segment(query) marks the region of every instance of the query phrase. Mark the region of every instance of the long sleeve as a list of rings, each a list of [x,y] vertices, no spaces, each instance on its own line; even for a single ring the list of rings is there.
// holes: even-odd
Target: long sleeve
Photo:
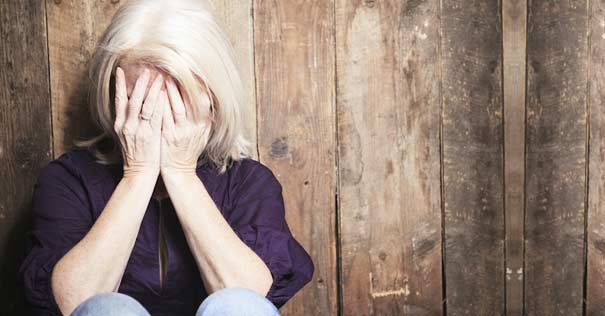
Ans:
[[[25,257],[21,263],[19,270],[19,277],[24,289],[26,298],[31,307],[36,311],[36,315],[61,315],[60,311],[51,289],[51,272],[56,263],[77,243],[82,239],[92,226],[93,221],[89,203],[86,197],[85,191],[72,157],[66,153],[57,159],[50,162],[41,170],[34,188],[32,200],[33,223],[31,229],[27,232],[25,242]]]
[[[314,265],[310,256],[297,240],[292,235],[285,218],[285,210],[281,184],[271,171],[265,166],[259,163],[238,182],[234,195],[233,207],[229,217],[236,234],[266,263],[273,277],[273,283],[266,296],[276,307],[280,308],[306,284],[311,281],[314,271]]]

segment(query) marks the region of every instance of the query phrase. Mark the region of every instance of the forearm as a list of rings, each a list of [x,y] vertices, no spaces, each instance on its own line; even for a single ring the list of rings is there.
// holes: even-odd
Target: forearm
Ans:
[[[206,290],[210,293],[223,288],[236,286],[252,289],[265,296],[272,283],[272,277],[269,269],[259,256],[246,245],[236,234],[218,209],[198,177],[194,174],[189,175],[174,174],[167,176],[163,175],[163,179],[186,237],[188,243],[200,271]]]
[[[69,315],[77,305],[90,296],[102,292],[112,292],[117,290],[133,247],[156,181],[152,176],[136,176],[124,178],[120,181],[103,211],[84,238],[80,241],[58,261],[52,272],[51,282],[54,295],[59,306],[65,315]]]

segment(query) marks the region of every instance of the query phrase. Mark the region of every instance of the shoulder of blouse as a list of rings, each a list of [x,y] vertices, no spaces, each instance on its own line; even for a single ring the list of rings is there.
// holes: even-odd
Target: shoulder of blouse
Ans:
[[[248,191],[251,186],[260,186],[254,190],[256,191],[260,190],[270,192],[281,191],[282,187],[275,173],[266,165],[259,161],[249,158],[242,158],[241,160],[235,161],[229,169],[229,190],[235,198],[236,197],[245,190]]]
[[[107,180],[116,176],[116,172],[109,173],[112,167],[96,162],[96,159],[88,149],[70,149],[61,154],[56,158],[50,161],[39,171],[37,182],[56,183],[61,183],[65,186],[70,187],[73,191],[77,187],[78,193],[87,195],[93,192],[101,192],[100,189],[112,182]],[[80,196],[84,200],[90,197]]]
[[[80,149],[71,149],[59,155],[58,157],[47,162],[45,166],[41,169],[39,173],[39,177],[54,176],[60,176],[65,173],[54,172],[57,170],[55,166],[59,166],[66,170],[71,175],[77,178],[82,178],[84,169],[87,163],[91,161],[90,155],[87,151]]]

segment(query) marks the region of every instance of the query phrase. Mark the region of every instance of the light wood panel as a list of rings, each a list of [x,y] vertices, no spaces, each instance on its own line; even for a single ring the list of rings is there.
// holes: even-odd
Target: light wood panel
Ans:
[[[525,86],[526,76],[525,72],[526,28],[527,0],[511,0],[502,2],[503,26],[503,78],[504,124],[504,160],[505,166],[504,175],[505,191],[504,196],[506,236],[505,250],[506,274],[506,316],[523,316],[523,290],[524,210],[525,144]]]
[[[255,145],[257,144],[257,124],[255,80],[254,65],[254,55],[253,18],[252,20],[253,9],[252,0],[210,0],[214,13],[219,17],[226,32],[235,51],[236,61],[239,67],[243,83],[245,102],[242,106],[242,113],[244,129],[248,139]],[[256,149],[253,153],[254,158],[258,160],[258,152]]]
[[[282,309],[284,315],[335,315],[337,311],[336,274],[336,247],[335,196],[336,192],[334,70],[333,1],[319,0],[299,1],[255,0],[254,7],[255,63],[257,86],[258,139],[260,160],[272,169],[282,184],[284,191],[287,221],[295,236],[312,256],[315,267],[313,280],[289,302]]]
[[[336,3],[338,136],[339,154],[339,211],[342,267],[340,273],[341,278],[343,315],[442,315],[441,248],[441,227],[439,119],[440,104],[439,89],[439,0],[419,3],[395,1],[349,1],[341,0]]]
[[[47,0],[46,4],[48,20],[48,31],[51,95],[54,157],[57,157],[71,148],[73,138],[82,135],[96,135],[89,117],[87,93],[88,85],[88,63],[98,41],[113,15],[122,3],[115,1],[89,1],[85,0],[67,1],[53,1]]]
[[[588,172],[589,176],[587,228],[587,263],[585,316],[605,316],[605,310],[605,166],[605,35],[605,4],[598,1],[593,1],[590,8],[591,16],[589,36],[590,53],[588,63],[588,82],[589,91],[588,98],[589,110],[589,153]]]

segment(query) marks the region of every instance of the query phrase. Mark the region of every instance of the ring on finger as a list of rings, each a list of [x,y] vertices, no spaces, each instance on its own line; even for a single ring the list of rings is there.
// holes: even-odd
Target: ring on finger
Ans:
[[[140,116],[141,120],[150,120],[150,117],[146,116],[145,117],[142,113],[138,116]]]

